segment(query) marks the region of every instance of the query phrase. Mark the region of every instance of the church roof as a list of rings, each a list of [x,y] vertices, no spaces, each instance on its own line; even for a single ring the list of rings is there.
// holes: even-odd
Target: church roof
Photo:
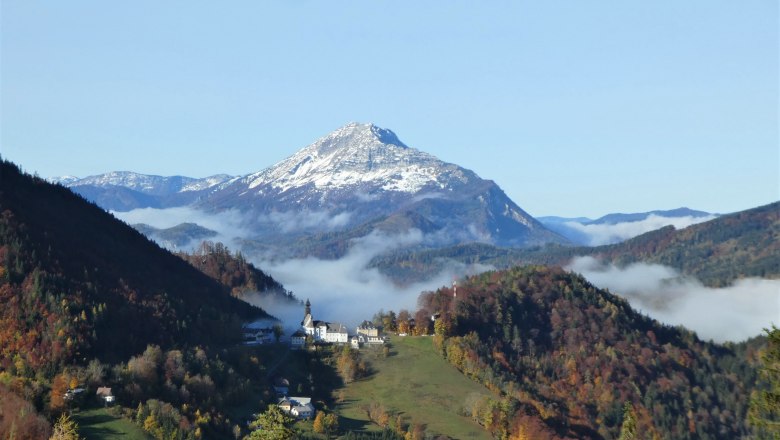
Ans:
[[[329,332],[340,333],[348,333],[348,332],[347,328],[343,325],[339,323],[329,323],[328,328]]]

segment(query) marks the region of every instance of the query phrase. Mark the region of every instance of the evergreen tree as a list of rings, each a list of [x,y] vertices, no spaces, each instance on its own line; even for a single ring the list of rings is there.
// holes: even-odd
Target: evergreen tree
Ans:
[[[295,437],[294,431],[289,427],[295,422],[292,418],[279,409],[277,405],[270,405],[267,411],[259,415],[249,426],[254,430],[244,439],[253,440],[287,440]]]
[[[78,424],[70,418],[67,414],[62,414],[54,425],[52,434],[49,440],[81,440],[78,434]]]
[[[327,438],[329,438],[331,434],[336,434],[339,428],[338,421],[338,415],[332,413],[325,416],[324,420],[324,424]]]
[[[623,413],[623,420],[620,433],[619,440],[632,440],[636,438],[636,433],[637,429],[636,422],[636,415],[633,407],[630,402],[626,402],[624,406]]]
[[[759,372],[760,379],[766,384],[766,388],[754,392],[751,400],[749,412],[749,420],[759,438],[780,439],[780,330],[772,324],[772,330],[767,329],[767,346],[761,357],[762,365]]]

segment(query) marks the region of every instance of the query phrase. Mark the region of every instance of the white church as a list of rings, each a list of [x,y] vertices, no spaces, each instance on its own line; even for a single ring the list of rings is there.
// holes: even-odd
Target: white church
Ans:
[[[311,305],[308,298],[305,305],[305,314],[304,319],[301,323],[304,333],[309,336],[312,336],[315,341],[319,341],[340,344],[344,344],[349,343],[349,337],[347,327],[339,323],[330,323],[323,321],[317,321],[313,319],[311,312]]]

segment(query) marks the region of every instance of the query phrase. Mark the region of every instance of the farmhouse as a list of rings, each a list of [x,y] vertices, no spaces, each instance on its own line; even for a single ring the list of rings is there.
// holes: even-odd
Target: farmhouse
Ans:
[[[315,413],[315,410],[311,402],[311,397],[284,397],[279,399],[278,408],[283,411],[299,419],[309,419],[313,417]]]
[[[243,328],[244,342],[245,345],[267,344],[273,342],[275,337],[273,328],[268,327],[262,328],[258,328],[247,327]]]
[[[278,340],[277,336],[281,336],[281,328],[278,321],[267,319],[262,319],[245,325],[244,325],[243,329],[245,345],[270,344]]]
[[[301,348],[305,346],[307,334],[303,330],[299,330],[292,334],[291,339],[291,344],[293,348]]]
[[[114,402],[115,398],[110,387],[99,387],[97,390],[96,395],[106,403],[106,404]]]

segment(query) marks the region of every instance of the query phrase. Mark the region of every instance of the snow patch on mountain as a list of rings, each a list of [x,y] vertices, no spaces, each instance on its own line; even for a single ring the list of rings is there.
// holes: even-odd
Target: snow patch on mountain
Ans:
[[[295,188],[312,187],[320,192],[369,185],[388,191],[415,193],[428,186],[445,189],[451,179],[464,183],[477,177],[455,165],[443,162],[431,155],[409,147],[402,143],[393,132],[370,124],[351,123],[331,133],[270,168],[248,176],[244,180],[249,189],[269,186],[282,193]]]
[[[81,178],[73,176],[54,177],[51,181],[69,187],[84,186],[88,185],[102,188],[123,187],[146,194],[160,195],[194,191],[200,191],[215,187],[231,180],[232,176],[221,174],[199,179],[183,176],[165,176],[149,175],[126,171],[115,171]]]
[[[186,184],[184,184],[179,192],[198,191],[205,190],[220,185],[229,181],[235,177],[229,175],[223,174],[220,174],[200,179],[196,179]]]

